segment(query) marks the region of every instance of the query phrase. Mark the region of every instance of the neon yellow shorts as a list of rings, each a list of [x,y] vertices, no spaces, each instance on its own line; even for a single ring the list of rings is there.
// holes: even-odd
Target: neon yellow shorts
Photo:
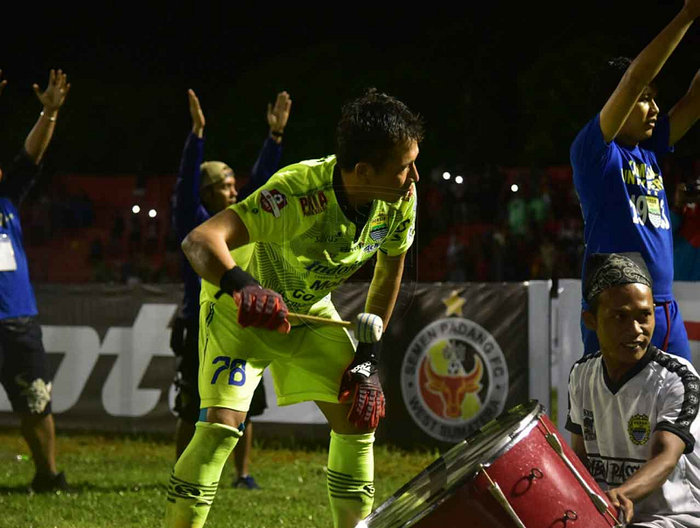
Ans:
[[[201,408],[222,407],[247,412],[255,389],[261,380],[264,369],[269,367],[273,378],[278,405],[288,405],[305,401],[320,401],[336,403],[340,381],[345,370],[352,361],[354,354],[353,342],[345,328],[332,326],[302,325],[294,326],[288,335],[252,327],[243,328],[238,325],[236,305],[229,296],[223,296],[218,302],[205,301],[200,305],[199,365],[199,389],[201,400]],[[323,317],[340,319],[331,302],[322,302],[316,304],[310,314]]]

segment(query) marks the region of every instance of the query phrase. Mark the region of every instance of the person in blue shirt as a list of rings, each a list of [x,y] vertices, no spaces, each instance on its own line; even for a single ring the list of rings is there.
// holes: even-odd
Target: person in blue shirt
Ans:
[[[655,101],[657,90],[653,81],[700,13],[700,0],[686,0],[684,6],[674,18],[633,61],[622,58],[608,62],[609,68],[601,77],[598,87],[608,98],[601,111],[579,132],[570,149],[574,183],[581,205],[584,222],[585,247],[583,277],[588,256],[593,253],[638,252],[642,254],[654,280],[654,297],[657,323],[652,342],[657,347],[690,360],[690,349],[686,331],[672,292],[673,274],[673,245],[669,206],[659,161],[685,134],[700,115],[700,73],[695,76],[688,91],[667,115],[661,113]],[[596,335],[581,324],[585,354],[598,352],[599,346]]]
[[[6,391],[14,412],[19,415],[21,432],[30,449],[36,472],[30,488],[33,492],[70,491],[63,472],[57,472],[55,453],[55,426],[51,406],[51,381],[48,369],[46,352],[43,346],[41,328],[36,319],[38,312],[23,244],[23,236],[18,209],[39,175],[41,162],[52,138],[60,109],[70,88],[66,74],[60,69],[50,71],[48,87],[42,92],[37,84],[33,88],[43,108],[38,119],[26,138],[23,148],[6,171],[0,170],[0,382]],[[1,81],[0,93],[7,82]]]
[[[193,90],[188,90],[189,107],[193,125],[184,147],[180,167],[173,194],[172,222],[179,242],[183,240],[190,231],[220,211],[246,197],[266,182],[277,171],[281,157],[283,134],[289,118],[292,102],[287,92],[278,93],[274,106],[268,103],[267,116],[269,134],[263,144],[246,185],[237,191],[234,171],[226,164],[219,161],[203,162],[205,118],[198,98]],[[174,321],[171,336],[171,346],[177,358],[175,413],[179,416],[176,431],[176,454],[178,459],[193,436],[200,412],[200,400],[198,389],[199,355],[198,348],[200,278],[182,255],[182,272],[185,290],[180,312]],[[243,439],[233,453],[238,476],[233,486],[247,489],[260,488],[248,472],[249,458],[253,435],[253,425],[248,419]],[[266,407],[264,385],[260,383],[255,393],[249,416],[261,415]]]

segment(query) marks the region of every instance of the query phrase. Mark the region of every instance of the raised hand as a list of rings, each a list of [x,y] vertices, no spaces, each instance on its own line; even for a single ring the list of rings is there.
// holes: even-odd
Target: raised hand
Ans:
[[[292,104],[291,98],[287,92],[283,91],[278,94],[274,106],[268,103],[267,114],[267,121],[270,128],[270,133],[274,136],[275,134],[280,135],[284,130],[287,124],[289,117]]]
[[[374,429],[379,425],[379,420],[385,416],[385,399],[379,378],[377,365],[380,343],[359,343],[353,362],[346,368],[341,381],[338,398],[341,403],[349,402],[352,397],[352,404],[348,416],[348,421],[362,429]]]
[[[189,107],[192,123],[192,130],[199,138],[203,137],[203,132],[206,122],[198,98],[193,90],[189,89],[188,91]]]
[[[54,113],[63,105],[71,85],[67,81],[67,75],[60,69],[58,70],[50,70],[49,81],[46,90],[42,92],[37,84],[33,84],[33,88],[39,100],[44,107],[44,111]]]
[[[4,88],[7,84],[7,82],[6,80],[2,80],[0,83],[0,94],[1,94]],[[2,75],[2,70],[0,70],[0,78]]]

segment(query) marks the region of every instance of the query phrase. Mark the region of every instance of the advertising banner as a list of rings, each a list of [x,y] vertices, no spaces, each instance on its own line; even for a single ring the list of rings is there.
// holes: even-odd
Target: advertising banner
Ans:
[[[392,320],[384,339],[380,370],[387,398],[387,416],[379,430],[379,437],[401,445],[448,446],[460,441],[506,409],[529,399],[532,374],[529,368],[533,334],[528,327],[532,288],[528,283],[498,284],[408,283],[401,290]],[[182,296],[182,285],[148,286],[57,285],[41,284],[36,287],[43,337],[53,376],[53,408],[61,429],[87,429],[111,431],[172,431],[175,419],[171,413],[175,359],[170,349],[170,325]],[[270,375],[265,373],[269,409],[255,421],[270,424],[306,425],[323,429],[326,420],[312,402],[281,408],[277,407]],[[333,300],[342,317],[349,319],[364,311],[368,282],[346,283],[334,293]],[[0,424],[18,424],[4,391],[0,390]],[[548,349],[539,345],[540,359],[548,364]],[[547,308],[545,304],[536,310],[546,320]]]
[[[441,448],[457,443],[509,408],[527,400],[529,394],[528,283],[470,283],[460,284],[438,283],[418,283],[403,289],[384,339],[380,369],[387,401],[387,418],[378,431],[379,438],[387,437],[394,443],[405,447],[430,445]],[[335,303],[342,315],[364,311],[365,292],[356,286],[339,290]]]

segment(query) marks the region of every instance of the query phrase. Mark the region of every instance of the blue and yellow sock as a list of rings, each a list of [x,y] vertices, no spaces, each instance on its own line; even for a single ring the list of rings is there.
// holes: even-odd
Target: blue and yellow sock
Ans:
[[[341,435],[332,431],[329,452],[327,482],[329,499],[335,528],[353,528],[371,512],[374,498],[374,468],[373,453],[374,433],[354,435]]]
[[[204,422],[199,421],[196,425],[195,433],[189,444],[176,463],[168,486],[165,524],[166,528],[199,528],[204,525],[216,493],[222,471],[226,461],[242,434],[238,429],[221,424]]]

